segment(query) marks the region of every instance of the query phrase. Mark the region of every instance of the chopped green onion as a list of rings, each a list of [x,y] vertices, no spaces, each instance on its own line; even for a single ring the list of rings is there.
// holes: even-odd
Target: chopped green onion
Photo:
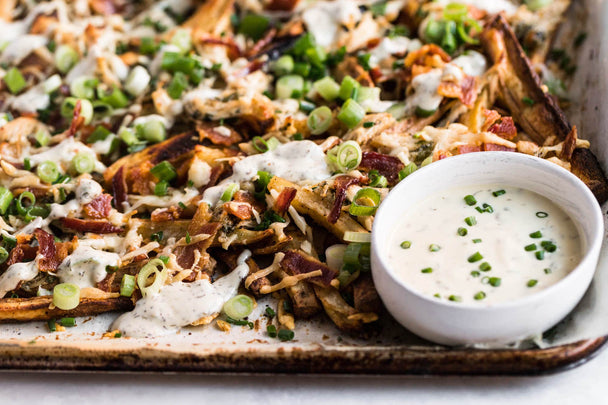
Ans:
[[[267,325],[267,332],[269,337],[273,338],[277,337],[277,331],[276,326],[271,324],[272,325]]]
[[[529,234],[530,238],[536,238],[534,239],[542,238],[542,234],[541,231],[536,231],[534,232]]]
[[[356,98],[353,96],[353,92],[360,87],[360,84],[354,79],[350,76],[346,75],[342,80],[339,90],[339,97],[344,100],[351,98]]]
[[[152,259],[144,266],[140,270],[137,276],[137,283],[141,292],[143,297],[145,297],[149,295],[158,293],[162,287],[167,276],[167,269],[163,261],[159,259]],[[148,284],[149,278],[154,275],[154,280],[149,286]]]
[[[481,300],[485,298],[486,298],[486,293],[482,291],[480,291],[474,295],[474,299],[477,300]]]
[[[425,268],[421,270],[421,273],[425,273],[426,274],[434,272],[432,271],[434,270],[430,267],[426,268]]]
[[[121,281],[120,288],[120,295],[123,296],[127,297],[131,297],[135,289],[135,287],[136,283],[134,275],[124,274]]]
[[[366,243],[370,243],[371,241],[371,233],[365,232],[346,231],[343,237],[344,241],[351,242]]]
[[[346,100],[337,116],[337,118],[349,128],[353,128],[359,124],[365,115],[365,111],[353,98]]]
[[[417,165],[413,162],[410,162],[409,164],[405,166],[402,170],[399,171],[399,178],[400,182],[402,180],[414,172],[418,169]]]
[[[60,174],[59,169],[56,163],[52,161],[44,161],[37,166],[36,172],[39,178],[43,181],[47,183],[53,183],[58,178]]]
[[[332,117],[332,112],[327,106],[323,106],[317,108],[312,111],[308,117],[307,121],[307,125],[313,135],[319,135],[327,131],[331,125],[333,116]]]
[[[554,1],[552,0],[525,0],[524,2],[529,10],[533,12],[535,12],[549,5]]]
[[[476,218],[473,216],[471,216],[464,219],[465,223],[470,226],[473,226],[477,224]]]
[[[0,187],[0,215],[4,215],[7,211],[14,198],[14,196],[10,190],[4,187]]]
[[[370,107],[380,101],[381,88],[377,87],[371,87],[361,86],[356,88],[357,92],[356,96],[352,97],[368,112],[372,111]]]
[[[251,329],[253,329],[254,325],[253,322],[248,321],[246,320],[242,320],[234,319],[228,316],[226,316],[226,322],[228,322],[228,323],[240,326],[247,326]]]
[[[544,251],[540,250],[535,252],[535,257],[539,260],[543,260],[544,258]]]
[[[495,287],[499,287],[501,284],[501,278],[497,277],[491,277],[488,279],[488,283],[492,286]]]
[[[158,119],[150,119],[142,124],[137,126],[137,132],[140,137],[149,142],[156,143],[163,141],[166,137],[166,130],[164,125],[162,121]]]
[[[482,239],[473,239],[472,241],[474,244],[481,243],[482,241]]]
[[[401,248],[405,249],[409,249],[411,246],[411,242],[409,241],[403,241],[400,245]]]
[[[252,140],[252,145],[258,152],[263,153],[267,152],[271,149],[270,148],[266,140],[265,140],[259,136],[255,136]]]
[[[381,197],[380,193],[376,190],[372,188],[362,188],[356,193],[354,197],[351,205],[349,209],[349,214],[356,216],[367,216],[374,215],[380,203]],[[367,205],[359,204],[360,200],[365,200],[374,205]]]
[[[492,193],[494,197],[497,197],[505,194],[506,192],[506,191],[502,189],[500,190],[495,191]]]
[[[164,180],[169,182],[177,177],[177,172],[173,166],[170,162],[165,160],[155,166],[151,170],[150,168],[150,173],[159,180]]]
[[[479,213],[483,213],[485,212],[483,208],[482,210],[482,208],[478,206],[479,207],[475,207],[475,208]]]
[[[95,166],[95,157],[91,154],[87,152],[80,152],[73,158],[72,163],[76,171],[81,174],[84,173],[90,173],[94,170]]]
[[[267,30],[270,24],[270,22],[268,18],[262,15],[252,14],[246,14],[241,20],[238,28],[238,32],[256,41],[262,38],[262,37]]]
[[[492,206],[486,203],[483,203],[482,206],[483,211],[489,213],[493,213],[493,211],[494,211]]]
[[[442,248],[439,245],[435,244],[431,244],[428,249],[432,252],[436,252],[440,250]]]
[[[142,54],[147,55],[151,55],[155,53],[158,49],[158,46],[155,41],[154,38],[148,37],[143,37],[140,44],[139,51]]]
[[[470,272],[470,275],[473,277],[478,277],[482,274],[479,271],[475,270],[474,270]]]
[[[0,247],[0,264],[4,263],[7,259],[8,259],[9,255],[8,251],[3,247]]]
[[[78,53],[71,47],[67,45],[61,45],[56,49],[55,54],[55,63],[58,69],[61,73],[65,73],[69,71],[78,61],[79,57]]]
[[[3,79],[11,93],[16,94],[26,87],[27,83],[25,79],[19,70],[15,67],[14,67],[7,71]]]
[[[541,241],[541,245],[545,250],[546,251],[550,253],[555,252],[555,251],[557,248],[557,246],[551,241],[543,241],[542,243]]]
[[[457,3],[450,3],[444,7],[443,11],[443,15],[446,20],[457,21],[462,21],[466,17],[468,13],[468,9],[465,4]]]
[[[72,327],[76,326],[76,323],[75,318],[71,317],[60,318],[59,323],[60,325],[66,327]]]
[[[158,182],[155,186],[154,191],[154,195],[159,196],[163,196],[167,195],[169,184],[167,181],[163,180]]]
[[[281,76],[286,75],[290,73],[294,70],[294,58],[290,55],[283,55],[273,63],[273,70],[277,75]]]
[[[417,117],[423,118],[427,118],[431,116],[437,112],[437,109],[432,109],[430,110],[424,109],[418,106],[416,106],[415,113]]]
[[[491,270],[492,268],[492,267],[488,262],[484,262],[480,264],[479,267],[480,270],[486,272]]]
[[[342,258],[343,263],[349,265],[360,266],[360,261],[359,257],[361,253],[362,245],[361,243],[349,243],[344,250]]]
[[[47,321],[47,324],[50,332],[55,332],[56,330],[56,323],[55,319],[51,319]]]
[[[478,203],[477,202],[477,201],[473,195],[468,195],[464,197],[464,200],[467,205],[472,206]]]
[[[463,21],[461,21],[457,23],[457,25],[456,30],[461,40],[468,44],[475,45],[479,44],[479,40],[470,36],[468,32],[467,27]]]
[[[220,198],[220,200],[224,202],[228,202],[231,201],[235,193],[240,190],[239,184],[235,183],[230,183],[225,189]]]
[[[539,218],[545,218],[549,216],[548,213],[540,211],[536,213],[536,216]]]
[[[95,88],[98,83],[98,79],[90,76],[79,76],[70,83],[70,92],[74,97],[82,99],[93,99],[95,96]]]
[[[85,99],[79,99],[80,105],[81,105],[80,116],[84,118],[84,124],[87,125],[92,121],[94,112],[93,106],[91,102],[89,100]]]
[[[527,287],[534,287],[536,284],[537,286],[538,280],[534,279],[530,279],[527,283]]]
[[[24,164],[23,162],[24,168],[24,170],[28,170],[27,171],[31,170],[31,162],[29,158],[27,157],[25,158],[24,159]]]
[[[446,21],[442,40],[440,45],[447,53],[452,54],[456,49],[458,45],[457,39],[455,35],[457,29],[457,25],[455,21]]]
[[[369,186],[372,187],[383,188],[388,186],[388,181],[386,177],[382,175],[381,175],[375,170],[371,170],[368,174],[369,180],[370,178],[370,182]]]
[[[472,255],[467,258],[469,259],[467,259],[469,263],[473,263],[479,261],[483,259],[483,256],[478,252],[477,252]]]
[[[301,96],[304,86],[304,80],[301,76],[290,74],[292,75],[286,75],[279,78],[276,83],[276,88],[275,94],[278,99],[297,98]]]
[[[433,158],[432,155],[430,155],[426,158],[425,158],[421,164],[421,167],[427,166],[433,162]]]
[[[192,48],[191,31],[188,29],[177,29],[173,35],[170,41],[171,44],[176,46],[182,53],[187,53]]]
[[[526,245],[524,248],[525,251],[535,251],[537,249],[537,245],[533,243],[533,244]]]
[[[55,74],[47,78],[43,83],[43,89],[46,94],[49,94],[55,91],[61,87],[62,81],[61,77],[59,74]]]
[[[325,100],[330,101],[334,100],[339,96],[340,90],[340,86],[331,76],[327,76],[313,83],[313,87]]]
[[[265,309],[265,313],[267,317],[272,318],[277,315],[276,314],[276,313],[271,307],[267,306]]]
[[[62,283],[56,285],[53,289],[53,305],[62,310],[69,310],[73,309],[77,307],[80,301],[80,287],[74,284],[70,283]]]
[[[461,302],[462,300],[463,299],[459,296],[454,295],[450,295],[448,298],[449,301],[457,302]]]
[[[457,232],[459,236],[466,236],[468,234],[468,230],[465,228],[462,227],[458,228]]]
[[[28,213],[29,209],[35,204],[36,198],[33,193],[27,191],[23,191],[19,196],[16,202],[16,208],[19,215],[24,216]],[[28,206],[24,205],[24,199],[28,201]]]
[[[134,145],[140,142],[133,130],[125,127],[121,127],[118,133],[118,137],[129,146]]]
[[[282,341],[289,341],[293,339],[295,335],[293,331],[286,329],[282,329],[278,331],[278,338]]]
[[[41,129],[35,133],[34,138],[36,141],[38,146],[42,147],[46,146],[50,142],[51,138],[50,134],[45,130]]]
[[[138,96],[144,92],[150,82],[151,77],[147,70],[142,66],[137,65],[130,72],[125,82],[124,89],[129,93],[134,96]]]
[[[179,99],[184,91],[188,86],[188,81],[187,77],[184,73],[180,72],[176,72],[173,78],[169,84],[167,88],[167,92],[172,99]]]
[[[336,166],[339,171],[344,173],[356,169],[360,164],[362,157],[362,152],[358,143],[352,140],[349,140],[341,144],[328,153],[328,157]]]
[[[551,274],[552,272],[553,271],[549,268],[545,268],[544,271],[545,274]]]
[[[254,303],[252,299],[246,295],[240,294],[233,297],[226,302],[223,307],[223,312],[228,316],[234,319],[242,319],[250,315],[254,307]]]

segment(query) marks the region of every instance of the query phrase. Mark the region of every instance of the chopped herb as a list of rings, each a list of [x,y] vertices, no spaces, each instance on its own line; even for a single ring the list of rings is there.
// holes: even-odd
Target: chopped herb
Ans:
[[[464,219],[464,220],[467,225],[472,226],[476,224],[477,222],[475,217],[473,216],[471,216]]]
[[[537,250],[537,245],[533,243],[533,244],[526,245],[524,248],[525,251],[533,251]]]
[[[482,274],[479,271],[475,270],[474,270],[470,272],[470,275],[474,277],[478,277]]]
[[[238,320],[227,316],[226,318],[226,322],[239,326],[249,326],[250,329],[253,329],[254,325],[253,322],[252,322],[245,320]]]
[[[533,106],[535,103],[536,102],[532,99],[526,96],[525,95],[522,99],[522,102],[527,105],[529,106]]]
[[[581,32],[583,33],[578,34],[575,39],[574,41],[574,45],[576,48],[580,47],[587,37],[587,33],[585,32]]]
[[[468,195],[464,197],[464,200],[467,205],[472,206],[478,203],[477,202],[477,201],[473,195]]]
[[[468,234],[468,230],[465,228],[462,227],[458,228],[457,232],[459,236],[466,236]]]
[[[190,244],[191,242],[191,237],[188,231],[187,231],[185,236],[185,240],[187,244]]]
[[[544,271],[545,274],[551,274],[552,272],[553,271],[549,268],[545,268]]]
[[[479,267],[480,270],[486,272],[491,270],[492,268],[492,267],[488,262],[484,262],[480,264]]]
[[[545,218],[549,216],[548,213],[540,211],[536,213],[536,216],[539,218]]]
[[[364,128],[370,128],[374,126],[376,124],[372,121],[367,121],[369,122],[365,122],[362,124]]]
[[[265,313],[268,317],[272,318],[277,315],[276,314],[276,313],[271,307],[267,306],[265,309]]]
[[[554,253],[557,248],[557,246],[551,241],[542,241],[540,245],[544,248],[544,250],[550,253]]]
[[[542,234],[541,231],[536,231],[534,232],[529,234],[530,238],[539,239],[537,238],[542,238]]]
[[[117,332],[114,334],[114,338],[120,338],[122,337],[122,333],[121,332]]]
[[[379,2],[370,5],[369,9],[372,13],[374,17],[386,15],[386,7],[387,6],[386,2]]]
[[[277,331],[276,326],[272,325],[267,325],[267,332],[270,338],[276,338],[277,336]]]
[[[65,317],[67,318],[62,318],[59,320],[59,324],[65,327],[72,327],[76,326],[76,323],[75,318],[71,317]]]
[[[424,274],[431,273],[433,272],[433,269],[430,267],[426,268],[425,268],[421,270],[421,273],[426,273]]]
[[[440,250],[442,248],[438,245],[436,244],[432,244],[430,245],[429,246],[429,251],[434,252],[436,252]]]
[[[178,201],[178,206],[182,209],[186,209],[187,207],[184,203],[180,201],[179,203]]]
[[[506,191],[502,189],[500,190],[495,191],[492,193],[494,197],[497,197],[505,194],[506,192]]]
[[[454,295],[450,295],[448,298],[448,300],[455,302],[461,302],[462,300],[463,299],[459,296]]]
[[[50,319],[47,323],[48,327],[50,332],[55,332],[56,330],[56,320],[54,319]]]
[[[151,241],[161,242],[163,238],[163,231],[158,231],[160,232],[153,233],[150,237]]]
[[[474,295],[474,299],[477,300],[481,300],[485,298],[486,298],[486,293],[482,291],[480,291]]]
[[[277,335],[280,340],[283,341],[289,341],[293,339],[295,335],[293,331],[286,329],[283,329],[279,330]]]
[[[535,252],[535,255],[538,260],[543,260],[544,258],[544,251],[540,250],[539,250]]]
[[[501,284],[501,278],[497,277],[490,277],[488,280],[488,284],[489,284],[494,287],[499,287]]]
[[[469,263],[473,263],[479,261],[483,259],[483,254],[482,256],[480,252],[477,252],[472,255],[467,258],[469,259],[467,259]]]
[[[534,287],[536,284],[537,286],[538,280],[532,279],[528,281],[527,284],[528,287]]]
[[[271,208],[265,212],[263,217],[260,223],[254,227],[254,230],[265,230],[269,228],[271,224],[277,222],[284,223],[287,221],[273,210]]]
[[[409,249],[411,246],[411,242],[409,241],[403,241],[400,245],[401,248],[405,249]]]
[[[474,239],[471,241],[475,244],[481,243],[482,241],[482,239]]]
[[[170,257],[169,256],[161,255],[157,257],[165,264],[169,264],[168,263],[170,259]]]
[[[370,52],[365,54],[361,54],[357,56],[358,61],[361,66],[364,70],[368,71],[371,69],[370,62],[371,56]]]

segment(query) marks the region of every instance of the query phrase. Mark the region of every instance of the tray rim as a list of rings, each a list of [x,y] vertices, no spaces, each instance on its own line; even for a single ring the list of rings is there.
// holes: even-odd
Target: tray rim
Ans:
[[[414,376],[418,375],[453,376],[534,376],[551,374],[568,370],[584,364],[596,356],[606,346],[607,336],[544,349],[515,350],[511,349],[457,349],[449,348],[375,347],[362,349],[360,347],[303,349],[295,347],[291,350],[279,349],[233,352],[219,349],[209,353],[185,352],[174,352],[157,348],[141,348],[130,351],[116,349],[104,350],[93,350],[62,346],[61,343],[50,346],[25,345],[21,342],[0,344],[0,371],[100,372],[118,372],[222,374],[229,373],[339,375],[377,375]]]

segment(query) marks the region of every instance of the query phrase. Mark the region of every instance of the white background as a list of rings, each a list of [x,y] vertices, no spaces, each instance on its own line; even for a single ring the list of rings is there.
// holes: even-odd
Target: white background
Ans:
[[[394,377],[368,376],[359,377],[309,376],[255,376],[231,374],[219,376],[174,374],[42,373],[0,373],[0,404],[74,404],[162,404],[166,405],[197,404],[239,405],[250,404],[271,405],[326,404],[408,404],[425,405],[429,404],[520,405],[524,404],[545,405],[575,404],[580,405],[608,404],[608,350],[603,350],[595,359],[575,369],[548,376],[532,377]]]

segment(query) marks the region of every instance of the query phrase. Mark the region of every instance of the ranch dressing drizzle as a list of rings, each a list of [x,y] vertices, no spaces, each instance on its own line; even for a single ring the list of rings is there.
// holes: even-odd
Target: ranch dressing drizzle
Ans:
[[[38,269],[36,265],[36,260],[33,261],[16,263],[8,267],[6,271],[0,276],[0,297],[2,297],[9,291],[16,289],[21,281],[28,281],[34,279],[38,273]]]
[[[120,263],[120,258],[117,254],[94,249],[88,246],[80,245],[73,253],[65,258],[58,268],[57,275],[62,283],[72,283],[77,285],[82,288],[89,287],[95,287],[95,284],[103,280],[108,274],[106,270],[107,266],[117,267]]]
[[[148,296],[137,301],[134,310],[122,315],[114,321],[111,329],[118,329],[126,336],[139,338],[154,337],[175,333],[182,327],[189,325],[202,318],[216,314],[220,312],[225,302],[236,294],[241,281],[249,273],[249,268],[245,261],[251,256],[250,250],[245,250],[238,258],[237,267],[229,274],[212,283],[206,279],[187,283],[179,282],[164,286],[159,293]]]
[[[439,295],[441,299],[450,299],[478,305],[488,305],[509,301],[535,293],[554,284],[566,276],[581,260],[581,239],[575,225],[565,212],[543,196],[527,190],[493,185],[450,189],[432,196],[414,206],[397,219],[395,229],[391,237],[388,259],[395,276],[420,293],[430,296]],[[545,251],[541,245],[542,241],[552,241],[557,248],[554,252]],[[494,211],[479,213],[474,207],[481,207],[484,202],[491,205]],[[467,205],[462,197],[473,195],[478,203],[472,206]],[[475,217],[476,224],[468,225],[464,222],[466,217]],[[468,259],[478,251],[482,258],[472,262]],[[490,283],[490,278],[500,279],[498,287]],[[491,192],[504,189],[505,193],[496,197]],[[533,238],[529,235],[538,231],[543,235],[539,238]],[[412,242],[409,248],[400,247],[404,241]],[[466,228],[466,235],[462,236],[458,233],[459,228]],[[542,251],[542,261],[535,256],[537,251]],[[534,244],[536,249],[527,250],[523,248]],[[484,263],[488,263],[492,268],[484,271]],[[431,252],[431,245],[437,245],[439,249]]]
[[[274,150],[265,153],[249,156],[233,164],[233,174],[218,185],[207,189],[203,195],[203,201],[213,206],[218,202],[227,185],[231,183],[239,183],[243,181],[251,181],[256,177],[258,171],[264,171],[293,182],[301,182],[308,181],[316,183],[331,177],[325,158],[324,152],[318,145],[311,141],[303,140],[304,141],[291,142],[277,146]]]

